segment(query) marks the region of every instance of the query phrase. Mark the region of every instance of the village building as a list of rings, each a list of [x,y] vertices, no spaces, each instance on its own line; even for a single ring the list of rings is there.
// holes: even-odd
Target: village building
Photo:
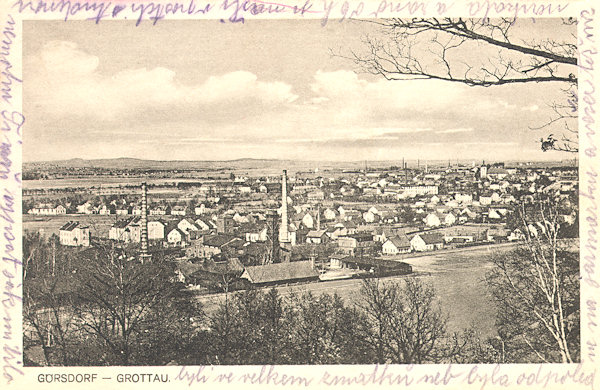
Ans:
[[[261,287],[283,283],[292,283],[318,281],[319,276],[318,272],[314,269],[312,261],[300,261],[296,262],[291,262],[277,263],[255,266],[246,267],[240,278],[248,280],[252,285]]]
[[[59,229],[59,241],[61,245],[70,246],[81,246],[85,247],[90,246],[90,232],[89,227],[80,224],[79,222],[69,221]]]
[[[369,233],[356,233],[356,234],[345,236],[339,236],[337,240],[339,252],[352,256],[368,256],[373,255],[375,251],[376,243],[373,239],[373,235]]]
[[[406,235],[403,234],[399,236],[393,236],[388,239],[383,243],[382,248],[382,253],[385,255],[395,255],[410,252],[411,248],[411,243]]]
[[[310,230],[307,235],[306,240],[307,243],[314,244],[323,244],[329,241],[329,236],[327,235],[327,231],[326,229],[323,229],[319,230]]]
[[[410,241],[412,250],[417,252],[437,250],[443,248],[444,244],[444,240],[442,235],[438,233],[421,233],[414,236]]]
[[[35,207],[29,210],[28,213],[35,215],[62,215],[66,214],[66,208],[60,204],[56,206],[49,204],[40,204]]]
[[[180,229],[177,227],[173,227],[175,228],[170,229],[167,235],[167,242],[172,246],[179,246],[183,247],[187,245],[188,237],[188,235]]]
[[[166,223],[163,222],[159,220],[154,220],[156,221],[149,221],[148,224],[148,239],[151,240],[163,240],[165,239],[165,235]]]
[[[136,216],[122,220],[118,221],[110,228],[109,233],[109,239],[117,241],[121,241],[126,243],[137,242],[141,242],[141,234],[140,217]]]

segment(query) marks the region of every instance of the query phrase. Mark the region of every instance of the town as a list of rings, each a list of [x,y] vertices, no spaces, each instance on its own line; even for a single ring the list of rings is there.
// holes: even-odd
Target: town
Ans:
[[[57,237],[59,244],[76,252],[108,242],[138,251],[141,258],[151,258],[154,253],[168,253],[176,260],[175,275],[190,290],[198,294],[293,283],[304,283],[350,278],[409,274],[421,255],[518,242],[526,234],[543,229],[539,222],[527,221],[528,233],[514,215],[516,206],[534,202],[534,196],[539,193],[576,202],[578,185],[577,168],[574,161],[555,163],[451,162],[433,164],[403,161],[396,166],[346,169],[308,170],[264,176],[230,174],[194,180],[185,175],[186,179],[170,183],[153,179],[133,184],[122,181],[117,184],[86,188],[73,186],[66,188],[41,187],[24,189],[24,231],[35,230]],[[577,214],[575,206],[560,216],[565,237],[577,237]],[[166,177],[159,169],[155,174]],[[88,167],[84,175],[94,171]]]

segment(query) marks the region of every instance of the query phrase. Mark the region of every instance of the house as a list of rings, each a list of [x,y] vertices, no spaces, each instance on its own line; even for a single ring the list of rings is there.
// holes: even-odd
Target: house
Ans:
[[[315,226],[315,219],[312,215],[311,213],[306,213],[302,218],[301,223],[309,229],[313,229]]]
[[[247,281],[239,279],[244,269],[244,267],[238,258],[232,258],[224,261],[215,261],[211,259],[205,259],[204,261],[195,263],[187,262],[178,263],[175,273],[180,281],[189,285],[206,288],[211,292],[227,292],[247,288]]]
[[[328,208],[324,210],[323,214],[325,219],[329,221],[335,220],[336,216],[336,211],[330,208]]]
[[[76,206],[76,213],[79,214],[92,214],[93,212],[93,210],[92,206],[89,202],[85,202],[84,204]]]
[[[265,242],[267,239],[268,229],[266,228],[268,227],[263,224],[259,225],[256,225],[252,228],[245,232],[245,241],[250,242]]]
[[[480,205],[484,206],[485,205],[491,205],[492,203],[492,196],[481,196],[480,195],[479,200]]]
[[[129,213],[129,212],[128,208],[124,207],[126,208],[117,208],[116,211],[116,215],[128,215]]]
[[[329,237],[327,235],[327,230],[323,229],[319,230],[313,230],[309,231],[307,235],[306,240],[307,243],[316,244],[321,244],[325,243],[329,241]]]
[[[175,227],[171,229],[167,235],[167,241],[170,245],[175,246],[182,246],[182,247],[186,246],[187,240],[187,234],[177,227]]]
[[[437,213],[429,213],[423,220],[426,225],[430,227],[437,227],[441,225],[441,222],[442,218],[440,214],[436,212]]]
[[[40,204],[33,208],[28,211],[29,214],[40,215],[62,215],[66,214],[66,208],[61,205],[54,206],[50,204]]]
[[[177,205],[179,206],[174,206],[171,210],[171,215],[184,216],[186,215],[186,210],[185,206],[183,206]]]
[[[382,253],[385,255],[396,255],[402,253],[408,253],[411,249],[411,245],[410,241],[406,235],[403,234],[399,236],[395,236],[391,237],[384,242],[382,246]]]
[[[395,235],[394,234],[391,228],[380,227],[376,227],[373,231],[373,239],[378,242],[384,243],[386,241],[391,237]]]
[[[443,248],[444,242],[443,236],[438,233],[421,233],[414,236],[410,241],[412,250],[418,252],[435,250]]]
[[[324,200],[325,196],[324,192],[320,190],[316,190],[308,193],[307,196],[308,201],[310,201],[315,202]]]
[[[221,254],[226,247],[234,244],[243,243],[242,239],[226,234],[215,234],[217,235],[205,236],[202,244],[197,255],[198,257],[209,258],[213,256]]]
[[[166,215],[167,213],[167,207],[165,206],[156,206],[158,207],[154,207],[149,210],[149,215],[153,216],[156,215]]]
[[[501,227],[496,227],[488,229],[487,234],[487,240],[490,241],[507,241],[510,234],[510,233],[507,228]]]
[[[179,229],[187,235],[189,236],[191,230],[192,231],[199,231],[200,227],[190,218],[184,218],[178,222],[177,227]]]
[[[218,233],[227,234],[231,234],[233,231],[234,225],[232,216],[228,215],[224,215],[219,217],[218,216],[216,223],[216,228]]]
[[[154,220],[156,221],[149,221],[148,224],[148,239],[151,240],[163,240],[165,239],[165,235],[166,223],[163,222],[159,220]]]
[[[281,283],[304,282],[317,281],[319,274],[314,268],[311,261],[300,261],[296,262],[291,262],[277,263],[255,266],[246,267],[240,278],[246,279],[255,286],[260,286],[275,285]]]
[[[250,222],[250,220],[248,216],[244,215],[242,215],[236,212],[232,218],[235,223],[240,224],[245,224]]]
[[[206,212],[206,208],[204,204],[200,204],[200,205],[194,208],[194,211],[196,215],[201,215],[205,213]]]
[[[208,219],[199,218],[194,221],[194,222],[199,228],[199,229],[203,231],[207,231],[213,228],[216,228],[216,224],[215,224],[211,221]]]
[[[95,209],[95,213],[101,215],[110,215],[111,213],[111,212],[110,208],[103,204],[104,205],[100,205]]]
[[[450,212],[446,214],[445,213],[443,223],[448,226],[453,225],[456,223],[456,216],[451,212]]]
[[[490,219],[499,220],[503,217],[497,209],[489,209],[488,214],[488,218]]]
[[[140,223],[141,217],[135,216],[122,220],[118,221],[110,228],[109,233],[109,239],[118,241],[122,241],[126,243],[135,242],[141,242],[141,227]]]
[[[61,245],[70,246],[84,246],[86,247],[90,245],[90,234],[89,227],[82,225],[78,222],[69,221],[59,229],[59,239]]]
[[[359,233],[345,236],[339,236],[337,241],[339,250],[341,252],[352,256],[361,255],[359,256],[368,255],[373,255],[375,251],[376,243],[373,239],[373,235],[369,233]]]
[[[357,221],[361,219],[362,218],[362,214],[360,211],[356,210],[346,210],[343,214],[343,220],[348,221]]]
[[[380,218],[380,216],[372,211],[370,210],[362,214],[365,223],[373,223],[379,220]]]

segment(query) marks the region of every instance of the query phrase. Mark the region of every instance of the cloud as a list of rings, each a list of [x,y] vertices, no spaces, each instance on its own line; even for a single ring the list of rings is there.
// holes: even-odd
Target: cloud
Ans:
[[[535,104],[528,106],[522,108],[522,110],[527,111],[534,112],[538,110],[539,108],[539,106]]]
[[[75,43],[62,41],[51,41],[44,45],[40,52],[28,59],[30,68],[34,70],[29,78],[31,82],[40,87],[32,90],[31,103],[37,105],[48,114],[58,117],[69,116],[77,116],[90,117],[102,120],[114,120],[125,116],[159,112],[168,112],[173,109],[196,110],[200,107],[246,103],[247,105],[258,104],[268,107],[289,104],[299,97],[292,92],[292,86],[281,81],[260,81],[256,75],[246,71],[238,71],[212,76],[199,85],[185,85],[178,81],[175,72],[164,67],[127,69],[111,75],[102,74],[99,70],[100,59],[78,48]]]
[[[472,128],[451,128],[453,129],[449,129],[436,131],[436,134],[451,134],[455,133],[470,132],[475,130]]]

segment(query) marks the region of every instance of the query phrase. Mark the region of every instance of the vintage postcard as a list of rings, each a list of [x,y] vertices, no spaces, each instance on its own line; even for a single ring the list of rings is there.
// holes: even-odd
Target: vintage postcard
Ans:
[[[2,4],[1,190],[3,321],[3,382],[10,388],[114,388],[142,386],[232,388],[310,388],[349,387],[485,389],[526,387],[544,389],[597,389],[598,295],[597,159],[597,21],[592,1],[541,2],[311,1],[238,0],[157,2],[139,1],[10,0]]]

